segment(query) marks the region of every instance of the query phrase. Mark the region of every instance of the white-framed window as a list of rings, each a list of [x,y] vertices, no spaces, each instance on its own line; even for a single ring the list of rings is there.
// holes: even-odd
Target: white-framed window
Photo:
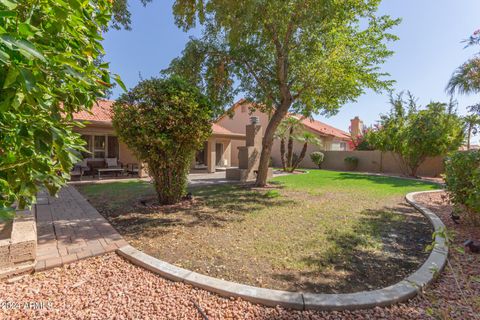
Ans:
[[[98,136],[96,135],[92,137],[94,137],[93,150],[93,154],[94,158],[105,158],[106,156],[106,136]]]
[[[83,158],[94,159],[119,158],[119,144],[117,136],[105,135],[85,134],[81,136],[86,142],[85,148],[89,152],[82,152]]]
[[[347,149],[347,147],[346,142],[339,141],[335,141],[331,143],[331,151],[346,151]]]

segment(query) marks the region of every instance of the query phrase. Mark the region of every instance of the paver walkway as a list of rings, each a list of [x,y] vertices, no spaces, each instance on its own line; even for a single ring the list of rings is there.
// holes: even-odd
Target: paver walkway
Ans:
[[[37,224],[37,262],[35,272],[56,267],[81,259],[110,252],[128,244],[122,237],[74,187],[66,186],[59,191],[58,198],[48,196],[46,193],[39,194],[36,214]]]

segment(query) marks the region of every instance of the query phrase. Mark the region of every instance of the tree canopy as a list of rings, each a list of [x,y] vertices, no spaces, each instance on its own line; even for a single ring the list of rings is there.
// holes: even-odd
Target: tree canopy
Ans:
[[[174,5],[177,25],[187,30],[200,23],[204,29],[200,39],[193,39],[188,43],[182,56],[174,60],[165,73],[170,74],[180,74],[199,87],[218,105],[230,103],[235,94],[243,94],[248,99],[256,103],[254,107],[273,114],[265,131],[257,184],[262,185],[266,184],[267,169],[275,130],[288,111],[307,116],[318,113],[333,114],[345,103],[354,100],[368,88],[377,91],[388,88],[392,83],[378,67],[392,54],[385,43],[398,38],[387,31],[398,24],[399,20],[376,14],[380,0],[359,1],[355,0],[336,1],[332,0],[271,0],[267,1],[247,0],[242,1],[222,0],[177,0]]]
[[[474,94],[480,92],[480,55],[477,53],[476,55],[468,60],[455,70],[447,86],[446,91],[453,95],[456,92],[463,94]],[[468,46],[480,45],[480,30],[478,30],[464,42],[466,42]]]
[[[104,53],[101,43],[101,30],[107,26],[111,17],[111,2],[107,0],[86,1],[68,0],[68,6],[65,2],[52,0],[0,1],[0,195],[0,209],[6,210],[15,201],[21,207],[30,204],[34,199],[40,185],[47,187],[52,194],[69,178],[68,174],[72,165],[77,159],[75,154],[82,150],[82,140],[71,131],[74,125],[72,113],[82,110],[88,110],[110,85],[110,76],[107,63],[98,64],[94,62]]]
[[[464,141],[464,130],[462,118],[457,115],[454,100],[449,103],[431,102],[425,108],[421,108],[414,97],[409,93],[405,100],[403,92],[395,96],[391,96],[390,102],[392,106],[390,113],[382,116],[380,121],[373,129],[368,131],[366,138],[369,144],[382,151],[391,151],[399,156],[400,163],[409,175],[416,176],[418,168],[427,158],[447,154],[458,149]]]

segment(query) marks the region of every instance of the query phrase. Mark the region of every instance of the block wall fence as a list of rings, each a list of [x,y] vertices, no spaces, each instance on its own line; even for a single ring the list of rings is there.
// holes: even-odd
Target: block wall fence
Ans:
[[[369,151],[320,151],[324,153],[325,157],[324,161],[322,165],[322,169],[333,170],[348,171],[343,159],[352,156],[359,158],[359,163],[356,171],[377,173],[398,174],[400,175],[404,173],[396,155],[391,152]],[[444,173],[444,156],[440,156],[436,157],[428,158],[420,167],[418,171],[418,176],[437,177]],[[317,167],[311,160],[308,151],[305,158],[300,165],[301,168],[312,169]],[[273,166],[280,167],[281,165],[277,159],[273,158],[274,161]]]

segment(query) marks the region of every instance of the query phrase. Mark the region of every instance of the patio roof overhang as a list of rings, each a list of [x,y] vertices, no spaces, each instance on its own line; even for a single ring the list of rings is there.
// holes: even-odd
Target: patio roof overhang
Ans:
[[[217,133],[213,132],[212,134],[212,138],[224,139],[239,140],[246,140],[246,136],[243,134],[229,133],[231,134],[221,133]]]
[[[241,140],[245,140],[246,138],[245,134],[243,134],[231,132],[217,125],[212,125],[212,138],[222,139]],[[85,120],[77,120],[78,123],[82,123],[84,126],[93,125],[91,126],[110,128],[113,130],[113,126],[111,121],[107,121]]]

